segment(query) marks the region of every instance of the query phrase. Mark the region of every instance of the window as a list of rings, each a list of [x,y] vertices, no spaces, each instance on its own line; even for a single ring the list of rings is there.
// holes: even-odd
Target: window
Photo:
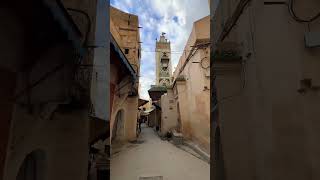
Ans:
[[[138,58],[140,58],[140,49],[138,49]]]
[[[129,54],[129,49],[127,47],[125,50],[125,54]]]

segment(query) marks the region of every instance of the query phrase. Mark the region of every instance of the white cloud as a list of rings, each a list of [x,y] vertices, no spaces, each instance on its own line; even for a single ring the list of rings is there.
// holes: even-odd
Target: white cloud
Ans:
[[[150,52],[142,52],[141,67],[141,71],[140,84],[141,82],[140,95],[142,98],[149,99],[148,90],[152,84],[155,84],[155,55],[149,51],[155,51],[155,38],[159,38],[161,32],[166,32],[167,38],[171,43],[171,48],[173,52],[172,55],[172,66],[175,68],[184,49],[186,43],[191,32],[192,28],[194,22],[210,14],[207,0],[140,0],[136,1],[132,0],[115,0],[112,5],[126,12],[129,12],[138,15],[140,26],[144,27],[140,33],[142,44],[142,49]],[[178,22],[173,19],[176,18]]]

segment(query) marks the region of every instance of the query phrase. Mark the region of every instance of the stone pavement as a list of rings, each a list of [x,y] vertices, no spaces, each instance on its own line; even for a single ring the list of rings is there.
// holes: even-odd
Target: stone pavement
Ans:
[[[210,180],[210,165],[204,161],[178,148],[167,141],[162,141],[156,134],[153,129],[143,126],[142,131],[139,138],[138,143],[125,145],[122,149],[115,154],[112,155],[111,162],[111,180],[139,180],[139,177],[158,176],[163,176],[163,180]]]

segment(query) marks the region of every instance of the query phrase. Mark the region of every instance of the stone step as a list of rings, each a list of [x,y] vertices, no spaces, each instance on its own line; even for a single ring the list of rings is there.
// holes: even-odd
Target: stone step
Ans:
[[[189,141],[184,141],[183,144],[184,145],[189,147],[190,148],[202,157],[202,160],[203,158],[206,162],[210,163],[210,154],[209,154],[204,151],[197,145],[196,144]]]
[[[173,131],[172,134],[172,140],[174,144],[178,145],[183,144],[184,139],[182,134],[175,131]]]

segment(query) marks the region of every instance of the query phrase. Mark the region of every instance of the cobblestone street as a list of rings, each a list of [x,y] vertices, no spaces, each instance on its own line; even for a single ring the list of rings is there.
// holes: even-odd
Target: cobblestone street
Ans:
[[[210,165],[204,161],[199,159],[191,154],[178,148],[169,142],[167,141],[162,141],[157,135],[153,129],[143,126],[139,139],[137,144],[124,146],[126,147],[121,150],[117,150],[117,153],[113,154],[111,162],[111,179],[116,180],[139,180],[139,177],[159,176],[163,176],[163,180],[210,180]]]

